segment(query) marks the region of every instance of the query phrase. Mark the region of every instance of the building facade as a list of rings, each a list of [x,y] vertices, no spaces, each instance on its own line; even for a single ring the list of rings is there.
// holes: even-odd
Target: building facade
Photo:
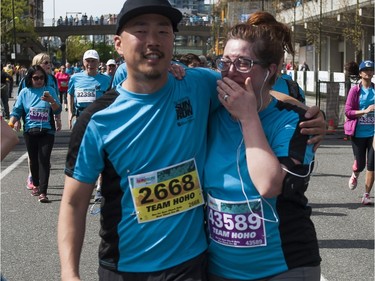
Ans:
[[[217,25],[224,26],[224,30],[237,23],[246,21],[249,15],[256,10],[264,10],[273,14],[278,20],[287,24],[292,28],[296,52],[295,56],[286,56],[285,60],[292,62],[296,65],[307,62],[311,69],[317,71],[343,71],[344,65],[350,61],[360,61],[366,59],[374,59],[374,0],[295,0],[289,1],[271,0],[249,1],[239,1],[219,0],[215,5],[215,13],[220,19]],[[222,51],[224,34],[214,34],[216,45],[215,52],[219,55]]]

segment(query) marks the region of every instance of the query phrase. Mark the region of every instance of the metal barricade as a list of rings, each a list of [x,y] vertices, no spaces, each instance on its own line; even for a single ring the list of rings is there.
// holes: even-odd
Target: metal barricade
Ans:
[[[345,119],[345,106],[346,92],[344,96],[339,94],[345,87],[345,82],[332,82],[322,81],[318,80],[316,87],[317,92],[316,97],[316,104],[325,112],[328,128],[329,131],[343,126]]]

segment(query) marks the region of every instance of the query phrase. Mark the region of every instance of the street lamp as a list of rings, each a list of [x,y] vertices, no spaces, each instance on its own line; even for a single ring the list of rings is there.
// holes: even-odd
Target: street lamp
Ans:
[[[322,65],[321,66],[322,62],[322,0],[320,0],[319,5],[320,3],[319,20],[319,51],[318,56],[319,54],[318,63],[318,71],[321,71]]]
[[[13,25],[13,41],[14,53],[11,53],[11,59],[14,59],[14,64],[16,64],[17,58],[17,54],[16,56],[17,51],[16,40],[16,32],[15,17],[15,13],[14,0],[12,0],[12,9]]]
[[[51,25],[55,26],[55,0],[53,0],[53,24]]]
[[[66,16],[69,14],[82,14],[82,12],[66,12]]]
[[[297,1],[294,1],[293,6],[293,14],[294,12],[293,19],[293,28],[292,26],[293,34],[293,48],[294,52],[292,54],[292,64],[294,69],[295,61],[295,53],[296,37],[296,11]]]

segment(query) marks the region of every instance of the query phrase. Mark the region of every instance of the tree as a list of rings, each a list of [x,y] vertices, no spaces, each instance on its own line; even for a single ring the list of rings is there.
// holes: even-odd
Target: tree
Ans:
[[[87,36],[70,36],[67,40],[67,44],[66,48],[67,54],[67,61],[71,63],[82,62],[83,55],[85,51],[90,49],[94,49],[98,52],[101,62],[105,62],[109,59],[119,58],[119,56],[112,45],[108,45],[108,44],[104,42],[100,42],[94,43],[90,40],[87,39]],[[61,51],[58,51],[57,56],[59,60],[61,57]]]
[[[71,63],[81,62],[82,61],[83,55],[86,50],[91,49],[91,42],[87,41],[85,37],[86,36],[70,36],[67,40],[67,44],[66,48],[67,54],[67,61]]]
[[[4,53],[8,54],[11,46],[22,43],[22,39],[19,38],[15,35],[19,32],[25,32],[29,33],[29,38],[36,39],[36,35],[34,31],[34,25],[32,19],[27,16],[29,6],[27,0],[1,0],[1,36],[2,48],[4,49]]]
[[[110,59],[114,59],[115,57],[119,57],[113,46],[114,45],[109,45],[104,42],[99,42],[101,43],[96,43],[94,48],[98,53],[102,62],[106,62]]]
[[[347,41],[348,42],[354,46],[355,50],[354,57],[357,62],[360,62],[361,58],[362,49],[361,47],[362,39],[364,32],[361,19],[358,14],[359,14],[359,7],[358,3],[355,10],[355,14],[351,13],[347,13],[343,14],[343,18],[344,20],[345,26],[343,30],[343,35],[344,37]]]

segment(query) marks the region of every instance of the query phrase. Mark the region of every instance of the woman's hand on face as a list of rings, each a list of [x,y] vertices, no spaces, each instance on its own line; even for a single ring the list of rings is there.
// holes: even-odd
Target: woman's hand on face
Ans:
[[[252,85],[251,78],[247,78],[245,82],[246,90],[233,80],[226,77],[218,81],[217,84],[218,98],[225,108],[230,112],[232,116],[240,120],[246,118],[251,117],[249,113],[257,113],[257,99],[254,92]]]

